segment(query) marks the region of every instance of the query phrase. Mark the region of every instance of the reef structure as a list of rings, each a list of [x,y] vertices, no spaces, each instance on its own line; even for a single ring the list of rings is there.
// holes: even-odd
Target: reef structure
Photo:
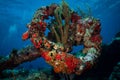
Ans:
[[[23,34],[22,39],[25,40],[30,39],[33,44],[38,51],[39,51],[41,56],[45,59],[46,62],[52,66],[53,66],[55,72],[58,73],[72,74],[73,73],[80,75],[83,72],[91,68],[95,64],[97,59],[100,55],[102,39],[100,34],[101,28],[100,20],[97,19],[90,16],[88,17],[83,17],[81,16],[77,13],[70,9],[67,3],[63,1],[61,5],[53,4],[39,8],[34,15],[32,20],[27,26],[28,30]],[[73,54],[78,54],[76,55],[72,55],[71,53],[73,49],[71,47],[75,45],[83,45],[85,49]],[[45,35],[46,29],[50,29],[48,30],[50,31],[47,36]]]

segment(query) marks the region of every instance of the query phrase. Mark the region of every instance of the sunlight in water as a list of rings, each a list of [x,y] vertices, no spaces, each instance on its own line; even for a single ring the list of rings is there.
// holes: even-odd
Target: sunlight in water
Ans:
[[[16,24],[12,24],[14,25],[10,25],[9,32],[9,37],[10,37],[16,33],[17,33],[17,28]]]

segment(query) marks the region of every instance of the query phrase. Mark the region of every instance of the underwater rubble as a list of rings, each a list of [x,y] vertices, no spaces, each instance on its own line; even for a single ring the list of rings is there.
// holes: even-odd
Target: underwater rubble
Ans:
[[[73,75],[75,74],[67,75],[59,73],[55,73],[53,69],[51,68],[47,69],[46,67],[46,69],[36,70],[32,69],[34,70],[28,70],[30,71],[23,69],[17,69],[19,70],[15,69],[11,70],[8,69],[3,71],[1,75],[0,76],[0,80],[119,80],[120,78],[120,38],[119,40],[120,36],[120,35],[117,34],[120,34],[120,32],[118,33],[117,33],[114,39],[109,45],[107,44],[103,44],[102,47],[101,55],[98,60],[96,65],[93,68],[86,72],[81,75]],[[3,60],[1,56],[0,59],[1,62]]]
[[[20,70],[15,69],[13,70],[8,70],[4,71],[1,79],[4,80],[53,80],[53,77],[55,77],[51,75],[50,70],[41,70],[43,71],[36,70],[32,70],[28,71],[30,70],[18,69]]]
[[[33,44],[32,46],[28,46],[20,50],[13,49],[9,55],[5,57],[1,56],[0,57],[0,79],[5,80],[106,80],[110,80],[119,79],[119,73],[120,67],[118,62],[120,62],[120,32],[116,34],[115,38],[114,39],[109,45],[107,44],[103,44],[102,42],[102,38],[100,34],[101,29],[101,25],[100,20],[95,18],[91,16],[81,16],[76,12],[75,12],[69,8],[68,4],[63,0],[63,1],[61,5],[55,4],[53,4],[39,8],[34,15],[32,20],[31,21],[27,26],[28,30],[23,34],[22,39],[25,40],[30,39]],[[43,57],[46,62],[52,66],[52,68],[37,70],[32,69],[30,70],[25,70],[24,68],[20,69],[13,69],[16,67],[25,62],[34,60],[39,57]],[[83,45],[84,49],[75,53],[71,54],[72,50],[72,46],[76,46],[74,45]],[[44,34],[46,30],[47,27],[50,31],[47,36]],[[46,23],[45,20],[49,20],[49,17],[52,18],[49,23]],[[73,55],[76,54],[78,55]]]
[[[98,60],[96,65],[90,70],[80,76],[76,76],[75,80],[88,80],[85,78],[89,78],[91,80],[118,80],[120,79],[119,75],[120,77],[120,65],[119,67],[120,63],[119,65],[120,61],[120,32],[118,32],[113,39],[110,44],[104,44],[103,42],[102,46],[101,55]]]
[[[76,12],[74,10],[70,9],[69,5],[64,1],[61,1],[63,2],[59,5],[57,4],[53,4],[39,8],[35,13],[31,21],[27,26],[27,31],[22,35],[22,39],[25,40],[29,39],[40,53],[41,57],[43,57],[46,62],[53,67],[53,68],[56,73],[71,74],[75,74],[80,75],[86,71],[90,69],[95,65],[96,61],[101,54],[101,52],[100,54],[101,48],[102,38],[100,33],[101,31],[101,25],[100,20],[91,16],[87,16],[85,17],[80,15]],[[84,46],[83,50],[79,50],[78,52],[72,53],[73,47],[73,46],[77,45]],[[47,28],[48,28],[50,32],[49,32],[47,36],[44,34]],[[47,24],[46,20],[50,21]],[[73,54],[77,54],[78,55],[73,55]]]
[[[16,67],[24,62],[31,61],[35,59],[40,57],[41,56],[39,51],[38,53],[38,50],[35,48],[33,47],[35,46],[29,46],[27,47],[22,49],[18,51],[19,50],[13,49],[9,55],[5,57],[2,57],[1,55],[0,62],[0,74],[3,70],[8,69],[12,69]]]
[[[101,48],[102,38],[100,33],[101,31],[101,25],[100,20],[91,16],[85,16],[85,17],[80,15],[76,12],[74,10],[70,9],[69,5],[64,1],[62,1],[62,2],[60,5],[56,4],[50,4],[50,5],[39,8],[35,13],[30,23],[27,24],[27,30],[22,36],[22,40],[24,40],[24,41],[28,39],[33,43],[34,47],[33,49],[29,48],[25,48],[29,50],[21,50],[24,52],[17,52],[17,50],[13,50],[6,60],[0,63],[1,67],[0,68],[0,72],[1,72],[5,69],[11,69],[14,67],[15,67],[24,62],[33,60],[39,57],[43,57],[46,62],[53,67],[53,68],[56,73],[71,74],[75,74],[80,75],[84,72],[92,68],[96,63],[96,61],[101,54],[101,52],[100,54]],[[83,50],[79,50],[78,52],[72,53],[73,49],[73,46],[77,46],[75,45],[80,45],[84,46]],[[46,37],[45,33],[47,27],[50,31]],[[48,24],[46,20],[50,21],[48,22]],[[78,55],[73,55],[73,54],[77,54]]]

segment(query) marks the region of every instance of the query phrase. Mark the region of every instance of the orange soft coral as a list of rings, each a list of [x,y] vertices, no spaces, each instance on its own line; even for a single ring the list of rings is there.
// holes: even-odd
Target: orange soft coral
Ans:
[[[25,40],[29,38],[29,34],[27,30],[22,36],[22,40]]]

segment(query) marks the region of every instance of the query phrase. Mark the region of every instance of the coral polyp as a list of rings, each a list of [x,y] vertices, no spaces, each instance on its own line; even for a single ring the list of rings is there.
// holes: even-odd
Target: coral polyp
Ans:
[[[96,59],[100,56],[101,45],[102,39],[100,33],[101,28],[100,21],[97,19],[90,16],[89,17],[85,17],[81,16],[69,8],[68,4],[67,3],[63,1],[61,5],[53,4],[39,8],[34,15],[33,19],[32,20],[27,26],[28,26],[28,30],[23,34],[22,38],[23,40],[30,39],[33,44],[39,51],[40,55],[44,58],[46,62],[52,66],[53,66],[55,72],[58,73],[64,73],[68,74],[75,73],[79,75],[80,74],[86,70],[91,68],[95,63]],[[77,45],[82,45],[84,46],[84,50],[77,52],[81,54],[79,54],[76,56],[72,55],[71,53],[73,49],[71,47]],[[46,37],[45,33],[46,29],[49,29],[50,31]],[[50,22],[46,22],[47,19]],[[73,53],[76,54],[78,53]]]

